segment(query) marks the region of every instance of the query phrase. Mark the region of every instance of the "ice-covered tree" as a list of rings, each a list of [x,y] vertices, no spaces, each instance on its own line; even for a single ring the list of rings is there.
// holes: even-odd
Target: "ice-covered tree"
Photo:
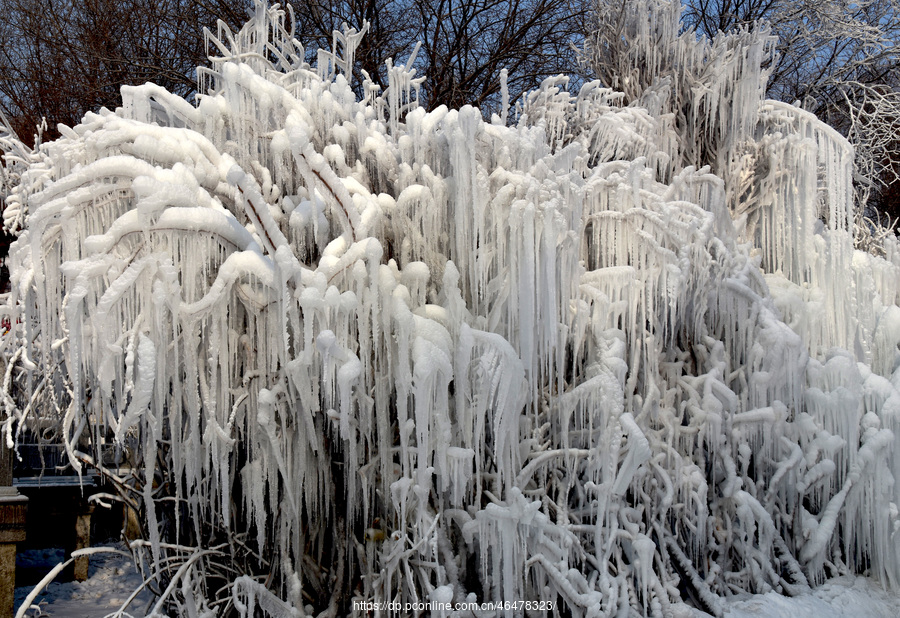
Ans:
[[[763,99],[765,38],[752,35],[653,52],[646,31],[624,31],[641,62],[683,60],[709,78],[646,84],[635,97],[624,73],[617,92],[590,82],[571,96],[557,77],[527,96],[516,122],[485,122],[477,109],[417,108],[418,76],[402,65],[391,66],[385,92],[365,82],[356,98],[350,59],[359,35],[347,29],[312,68],[280,9],[257,4],[254,18],[237,34],[223,27],[210,41],[215,58],[200,72],[201,96],[196,107],[155,85],[124,88],[122,109],[93,113],[36,151],[19,153],[4,216],[7,227],[21,232],[12,252],[11,332],[3,338],[5,435],[12,443],[36,416],[55,418],[73,465],[97,464],[100,444],[136,444],[132,476],[108,475],[124,500],[141,514],[146,539],[132,545],[159,595],[153,615],[345,615],[354,599],[396,603],[543,600],[555,615],[663,614],[687,601],[718,614],[722,598],[742,590],[796,592],[840,572],[864,572],[895,588],[899,585],[898,494],[900,251],[888,238],[884,258],[853,250],[852,146],[809,112]],[[688,84],[697,91],[692,98],[672,96]]]
[[[679,2],[664,0],[617,1],[596,0],[593,29],[581,60],[602,82],[622,91],[626,101],[640,104],[669,119],[679,140],[673,167],[710,165],[733,192],[729,198],[733,208],[747,209],[742,179],[753,178],[754,172],[743,168],[759,160],[756,111],[765,96],[777,97],[815,111],[849,140],[854,149],[855,242],[859,248],[883,253],[882,239],[892,235],[894,207],[889,201],[890,187],[900,176],[900,155],[896,138],[900,114],[900,100],[895,91],[900,63],[893,40],[899,35],[895,3],[878,1],[837,7],[831,3]]]
[[[900,216],[900,204],[890,197],[897,187],[900,157],[896,144],[900,101],[896,94],[900,79],[900,6],[896,0],[864,0],[860,2],[811,1],[685,0],[683,22],[710,39],[720,32],[732,32],[766,25],[777,39],[775,56],[769,66],[767,97],[788,102],[798,102],[846,136],[856,148],[857,183],[855,187],[862,216],[893,220]],[[868,243],[872,239],[864,236],[860,240]]]

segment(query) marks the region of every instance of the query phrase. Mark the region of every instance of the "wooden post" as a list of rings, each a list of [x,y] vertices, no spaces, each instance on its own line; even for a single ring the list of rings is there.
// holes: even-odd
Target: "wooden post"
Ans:
[[[0,616],[12,616],[14,604],[15,576],[16,544],[25,540],[25,523],[28,498],[20,494],[16,488],[12,486],[12,451],[6,447],[5,436],[0,435]]]
[[[79,508],[76,515],[75,532],[75,550],[83,549],[90,546],[91,518],[94,508],[94,504],[85,504],[83,500],[79,500]],[[84,581],[88,578],[89,556],[82,556],[76,558],[74,562],[74,579],[77,581]]]

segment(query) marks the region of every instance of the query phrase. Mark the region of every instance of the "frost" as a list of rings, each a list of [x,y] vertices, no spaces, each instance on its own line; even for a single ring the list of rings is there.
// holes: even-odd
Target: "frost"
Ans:
[[[894,588],[899,585],[900,423],[900,251],[880,258],[854,250],[850,145],[806,111],[762,99],[767,38],[750,33],[692,48],[685,38],[668,52],[705,76],[689,125],[720,146],[700,168],[703,144],[679,140],[669,107],[675,95],[660,82],[627,105],[625,94],[588,82],[573,96],[556,77],[526,97],[518,122],[485,122],[475,108],[424,110],[416,106],[421,77],[398,63],[383,94],[363,76],[362,101],[353,94],[352,56],[362,31],[345,30],[312,70],[284,12],[261,4],[240,34],[221,26],[208,42],[218,56],[202,70],[197,108],[150,84],[123,89],[123,108],[92,114],[34,153],[5,148],[11,181],[4,218],[11,229],[23,229],[10,254],[13,289],[5,308],[13,329],[4,337],[6,438],[13,442],[35,418],[54,419],[73,463],[96,461],[102,444],[133,446],[134,476],[114,479],[126,500],[146,514],[147,541],[138,556],[163,595],[153,611],[202,615],[230,603],[240,615],[348,614],[353,599],[409,603],[549,599],[573,615],[664,614],[685,600],[719,614],[723,598],[741,591],[794,593],[837,572],[866,572]]]

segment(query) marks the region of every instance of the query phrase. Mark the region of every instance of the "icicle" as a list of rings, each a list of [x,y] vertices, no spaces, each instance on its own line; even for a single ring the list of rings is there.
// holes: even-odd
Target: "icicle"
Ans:
[[[501,75],[501,115],[487,124],[476,108],[419,110],[414,56],[388,68],[389,89],[381,94],[368,78],[360,101],[351,87],[354,51],[363,33],[345,27],[313,73],[286,11],[257,2],[247,27],[207,34],[212,66],[200,69],[197,108],[154,85],[125,88],[121,110],[93,114],[33,152],[3,134],[5,223],[20,234],[9,255],[13,291],[0,312],[10,323],[0,345],[5,357],[2,430],[13,447],[28,428],[58,424],[68,457],[80,472],[111,444],[131,446],[135,476],[120,487],[130,505],[146,513],[148,562],[174,575],[164,587],[173,606],[197,609],[233,605],[242,616],[353,612],[351,595],[404,604],[553,598],[571,615],[666,614],[686,590],[713,613],[736,591],[788,590],[821,580],[829,562],[900,586],[900,554],[893,543],[900,501],[900,248],[886,241],[884,258],[854,251],[850,145],[808,112],[762,99],[772,43],[765,28],[707,40],[679,30],[675,1],[628,4],[629,61],[615,81],[586,83],[575,96],[561,76],[526,94],[518,121],[509,119],[506,74]],[[230,585],[209,585],[211,573],[234,573]],[[665,69],[675,71],[650,84],[640,81]]]

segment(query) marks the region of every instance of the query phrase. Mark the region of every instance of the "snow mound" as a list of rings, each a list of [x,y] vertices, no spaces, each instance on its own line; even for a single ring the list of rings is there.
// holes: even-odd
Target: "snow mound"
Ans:
[[[770,618],[793,618],[799,616],[817,616],[821,618],[839,618],[851,615],[861,615],[874,618],[891,618],[897,614],[898,600],[896,593],[891,593],[862,577],[843,576],[826,582],[810,593],[793,598],[788,598],[771,592],[764,595],[751,596],[746,598],[736,597],[728,602],[724,616],[728,618],[741,618],[759,616]]]
[[[90,557],[88,579],[83,582],[50,582],[33,601],[29,607],[22,609],[21,605],[31,590],[30,586],[15,589],[15,609],[23,612],[26,617],[104,618],[124,608],[126,616],[139,616],[144,614],[152,598],[150,591],[142,588],[143,580],[132,561],[121,553],[99,553]],[[30,550],[30,560],[45,563],[51,568],[62,561],[63,551],[43,550],[38,556],[36,550]],[[135,599],[126,604],[135,590],[142,590]],[[122,552],[123,548],[120,544],[109,546]],[[58,559],[47,564],[46,559],[53,557]]]

